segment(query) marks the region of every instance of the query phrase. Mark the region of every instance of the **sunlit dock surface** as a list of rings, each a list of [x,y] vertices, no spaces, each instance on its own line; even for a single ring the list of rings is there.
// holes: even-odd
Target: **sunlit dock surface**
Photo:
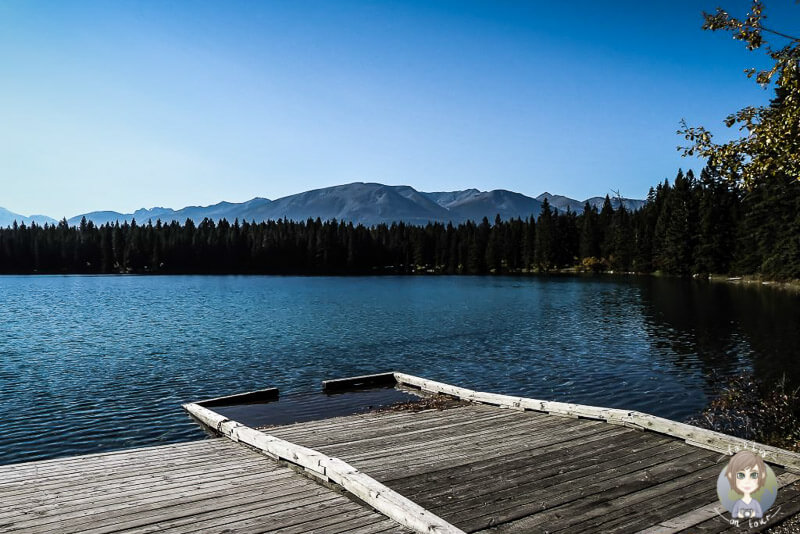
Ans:
[[[0,532],[108,534],[113,533],[140,534],[156,532],[181,533],[311,532],[386,533],[409,533],[395,522],[300,474],[249,448],[226,439],[211,440],[12,465],[0,467]]]
[[[742,440],[635,412],[485,394],[394,372],[397,383],[462,399],[442,409],[375,412],[255,429],[232,420],[199,403],[184,406],[199,422],[225,437],[196,442],[4,466],[0,467],[0,532],[73,533],[262,533],[424,533],[639,532],[740,532],[717,513],[716,479],[728,460],[724,450]],[[748,531],[762,530],[800,512],[800,455],[767,447],[768,459],[781,487],[763,525]]]

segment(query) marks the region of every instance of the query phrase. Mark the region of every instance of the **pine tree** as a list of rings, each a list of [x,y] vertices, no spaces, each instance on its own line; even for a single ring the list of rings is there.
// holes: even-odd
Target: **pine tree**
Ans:
[[[694,230],[691,223],[691,183],[680,170],[674,182],[674,188],[666,200],[665,213],[668,217],[665,230],[663,246],[661,253],[661,265],[666,273],[685,275],[689,273],[692,265],[693,235]]]
[[[600,243],[599,214],[596,207],[591,206],[587,201],[583,210],[581,222],[580,247],[580,258],[595,258],[599,259],[601,255],[600,250]]]
[[[542,204],[542,208],[538,219],[536,223],[536,234],[534,257],[537,269],[545,272],[551,270],[554,266],[554,230],[553,215],[547,198],[545,198]]]
[[[613,236],[611,230],[611,226],[613,221],[614,211],[609,195],[606,195],[599,216],[599,250],[601,257],[607,260],[611,254],[613,246]]]
[[[695,254],[695,262],[694,271],[700,273],[725,273],[729,271],[736,243],[738,200],[736,191],[730,182],[722,178],[714,168],[712,164],[702,170],[698,188],[699,226]]]
[[[630,217],[628,211],[621,202],[614,214],[609,231],[609,242],[608,259],[610,264],[613,269],[617,270],[630,271],[633,259],[634,247],[632,226]]]

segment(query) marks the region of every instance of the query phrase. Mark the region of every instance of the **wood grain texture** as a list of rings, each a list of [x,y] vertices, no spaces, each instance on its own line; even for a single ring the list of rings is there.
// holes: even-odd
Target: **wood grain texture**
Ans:
[[[339,458],[466,532],[501,533],[558,532],[637,532],[690,512],[714,499],[716,478],[728,457],[677,438],[592,418],[558,417],[536,411],[507,409],[481,402],[442,410],[425,410],[413,413],[369,413],[331,419],[327,422],[301,423],[268,429],[270,434]],[[776,473],[785,474],[781,468],[775,466]],[[429,391],[437,388],[427,382]]]
[[[416,532],[423,534],[465,534],[461,530],[422,507],[338,458],[328,456],[317,451],[262,432],[230,420],[211,410],[195,404],[188,404],[183,407],[190,415],[221,435],[227,437],[235,442],[240,442],[279,459],[297,465],[339,485],[351,494],[388,517]]]
[[[379,532],[411,534],[408,530],[384,516],[306,478],[257,452],[228,440],[217,439],[190,443],[12,465],[0,467],[0,532],[43,534],[95,534],[167,532],[173,534],[195,532],[221,532],[228,528],[232,532]]]
[[[600,420],[610,423],[655,432],[682,439],[692,445],[725,454],[731,455],[741,449],[750,449],[759,451],[769,462],[792,470],[800,475],[800,454],[783,449],[747,440],[640,412],[518,397],[476,391],[403,373],[396,372],[395,377],[398,384],[414,387],[427,392],[449,395],[465,400],[509,408]]]

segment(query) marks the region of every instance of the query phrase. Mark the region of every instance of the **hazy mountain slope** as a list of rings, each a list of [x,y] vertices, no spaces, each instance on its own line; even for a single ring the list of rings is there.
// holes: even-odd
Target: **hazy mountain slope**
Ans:
[[[258,197],[243,203],[233,203],[224,201],[210,206],[189,206],[176,211],[165,208],[154,208],[150,210],[139,210],[133,214],[137,221],[143,222],[149,219],[154,222],[159,219],[166,221],[176,220],[182,223],[187,219],[191,219],[196,223],[200,222],[205,218],[216,220],[227,219],[230,223],[237,219],[241,221],[246,218],[250,220],[248,214],[270,204],[270,200],[263,198]]]
[[[138,224],[146,224],[149,220],[153,223],[159,220],[167,223],[174,220],[183,223],[188,219],[192,219],[196,224],[206,218],[215,220],[226,219],[232,222],[237,218],[242,221],[253,210],[271,202],[267,199],[257,197],[249,201],[242,203],[221,202],[210,206],[189,206],[176,211],[170,208],[156,207],[148,209],[140,209],[131,214],[124,214],[112,211],[99,211],[75,216],[68,220],[70,225],[77,225],[84,216],[99,226],[108,222],[130,222],[135,219]],[[254,217],[247,217],[249,221]]]
[[[479,221],[486,216],[492,223],[498,213],[503,220],[519,217],[526,218],[532,215],[536,216],[540,213],[542,204],[537,200],[518,193],[505,190],[495,190],[487,192],[481,192],[476,195],[466,196],[462,199],[449,203],[449,209],[453,217],[458,220],[468,220]]]
[[[96,211],[78,215],[69,219],[68,222],[71,226],[78,225],[83,217],[99,226],[108,223],[113,223],[118,221],[122,223],[126,221],[129,222],[133,219],[133,214],[124,214],[113,211]]]
[[[441,207],[448,208],[445,206],[430,197],[430,193],[420,192],[409,186],[389,186],[394,188],[396,192],[423,208],[433,213],[441,213]]]
[[[38,225],[42,225],[46,223],[53,224],[58,222],[56,220],[44,215],[32,215],[27,217],[10,211],[10,210],[0,207],[0,227],[5,227],[12,226],[15,220],[19,224],[24,224],[29,225],[35,221]]]
[[[568,208],[573,212],[582,213],[585,203],[562,195],[553,195],[547,192],[545,192],[535,198],[541,202],[546,198],[551,206],[561,212],[565,212]]]
[[[482,193],[477,189],[467,189],[467,190],[448,192],[437,192],[421,193],[441,206],[447,208],[454,204],[465,201],[480,195]]]
[[[394,187],[375,183],[358,183],[344,185],[314,190],[278,199],[258,212],[259,216],[265,219],[279,219],[305,220],[309,218],[333,219],[351,221],[368,225],[378,224],[383,222],[402,221],[413,224],[422,224],[436,220],[447,220],[450,216],[448,211],[407,186]]]

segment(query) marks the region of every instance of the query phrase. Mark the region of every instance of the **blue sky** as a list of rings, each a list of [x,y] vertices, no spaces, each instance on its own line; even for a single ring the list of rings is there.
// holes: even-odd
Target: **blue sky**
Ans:
[[[439,2],[292,1],[288,2],[54,2],[4,0],[0,7],[0,205],[23,215],[43,213],[57,218],[104,208],[128,213],[140,207],[202,205],[261,197],[276,198],[310,189],[355,181],[406,184],[425,191],[504,188],[535,196],[546,190],[580,199],[619,190],[625,196],[643,198],[652,184],[675,175],[678,167],[699,169],[700,163],[680,158],[677,131],[681,117],[727,135],[721,119],[742,106],[766,102],[770,95],[742,75],[743,68],[763,64],[762,53],[750,53],[724,33],[702,32],[702,10],[713,10],[716,4],[702,1],[604,2]],[[789,1],[766,6],[773,27],[791,32],[800,28],[800,7]],[[716,0],[733,13],[744,13],[748,2]]]

